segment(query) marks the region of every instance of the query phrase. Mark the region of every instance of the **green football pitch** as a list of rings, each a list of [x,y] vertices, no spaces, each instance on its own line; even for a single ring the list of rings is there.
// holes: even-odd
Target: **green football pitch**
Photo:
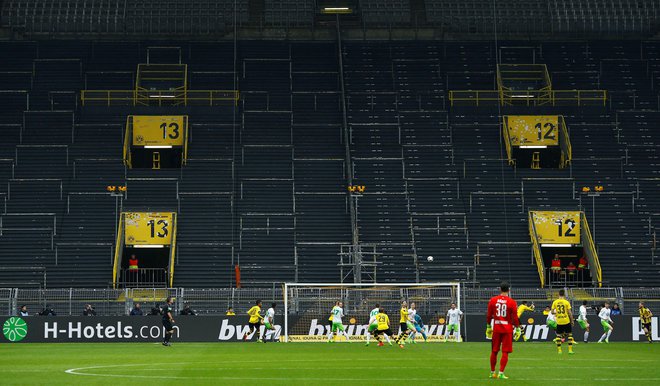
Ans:
[[[660,384],[660,342],[652,345],[642,343],[578,344],[575,355],[558,355],[552,343],[516,343],[506,373],[509,380],[489,379],[489,343],[435,343],[408,345],[403,349],[393,346],[378,347],[373,343],[368,348],[361,343],[216,343],[174,343],[172,347],[164,347],[159,344],[84,343],[74,344],[3,344],[0,348],[0,384],[5,385],[119,385],[154,384],[163,385],[304,384],[308,385],[349,384],[381,385],[388,384],[484,385],[502,382],[523,385],[577,385],[630,384],[643,385]]]

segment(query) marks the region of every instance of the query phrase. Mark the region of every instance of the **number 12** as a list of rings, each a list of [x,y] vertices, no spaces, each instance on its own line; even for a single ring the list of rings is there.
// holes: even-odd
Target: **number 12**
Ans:
[[[575,227],[576,223],[575,221],[571,219],[567,219],[563,222],[559,219],[554,221],[556,225],[557,223],[558,231],[558,236],[560,237],[564,236],[566,237],[570,237],[577,236],[572,232]],[[567,229],[565,233],[563,233],[563,224],[566,224],[568,229]]]

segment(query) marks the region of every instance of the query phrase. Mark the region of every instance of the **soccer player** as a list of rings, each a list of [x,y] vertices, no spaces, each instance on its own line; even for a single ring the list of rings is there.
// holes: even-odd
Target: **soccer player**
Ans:
[[[409,321],[408,316],[409,314],[406,301],[403,301],[401,305],[400,314],[400,332],[398,336],[395,341],[399,346],[400,348],[404,348],[404,343],[408,336],[410,331],[408,327],[408,323]]]
[[[328,343],[333,341],[335,335],[343,335],[349,343],[350,341],[348,336],[345,332],[344,327],[341,319],[345,316],[343,312],[343,304],[340,300],[335,307],[334,306],[331,312],[333,317],[332,322],[332,326],[330,331],[328,335]]]
[[[332,311],[331,312],[328,319],[329,324],[330,328],[330,331],[332,328],[333,320],[333,316]],[[339,305],[339,301],[336,301],[335,304],[335,306],[337,306]],[[334,310],[334,307],[333,308]]]
[[[584,330],[585,330],[584,337],[583,339],[584,343],[588,343],[588,339],[590,330],[590,326],[587,319],[587,302],[585,299],[579,309],[579,315],[577,321],[580,327]]]
[[[416,313],[414,317],[414,326],[417,333],[421,333],[423,337],[425,342],[427,342],[427,338],[426,331],[422,318],[419,314]]]
[[[264,327],[263,338],[263,342],[266,343],[268,339],[270,333],[272,341],[275,341],[275,333],[274,320],[276,303],[272,303],[270,307],[266,312],[263,318]],[[262,336],[260,336],[258,341],[261,342],[262,340]]]
[[[413,302],[410,303],[410,307],[408,310],[408,318],[406,323],[408,328],[410,332],[409,336],[406,342],[416,344],[415,338],[416,334],[416,329],[414,325],[415,318],[417,314],[416,306],[417,305]]]
[[[369,346],[370,342],[370,338],[373,333],[374,337],[378,326],[376,320],[376,316],[379,312],[380,305],[376,304],[374,309],[371,310],[369,316],[368,326],[368,330],[366,336],[366,346]]]
[[[609,307],[609,302],[605,302],[604,307],[600,311],[598,315],[600,319],[604,332],[600,339],[599,339],[598,343],[602,343],[604,341],[609,344],[609,338],[613,330],[612,324],[614,324],[610,317],[611,311]]]
[[[647,338],[649,343],[652,343],[653,341],[651,333],[651,318],[653,315],[651,311],[645,306],[644,302],[639,302],[639,308],[640,322],[643,330]]]
[[[257,330],[260,328],[261,320],[264,318],[260,314],[262,304],[261,300],[256,300],[255,306],[251,307],[247,313],[249,316],[249,331],[245,333],[243,337],[243,341],[247,340],[249,335],[253,334]],[[261,341],[260,339],[257,341]]]
[[[508,360],[508,354],[513,351],[512,343],[515,326],[516,334],[520,333],[520,324],[517,315],[517,302],[508,296],[510,288],[508,283],[504,282],[500,285],[501,294],[493,297],[490,299],[487,310],[487,327],[486,336],[492,336],[492,345],[490,359],[491,370],[490,377],[492,378],[509,379],[504,373]],[[498,354],[501,345],[502,354],[500,362],[499,374],[494,373]]]
[[[521,320],[523,313],[527,311],[533,312],[535,310],[535,306],[532,302],[531,306],[527,306],[527,301],[522,301],[518,308],[517,315],[518,313],[518,319]],[[523,338],[523,342],[528,340],[526,334],[521,334]],[[520,339],[516,339],[517,342]]]
[[[447,313],[447,326],[445,332],[445,343],[449,337],[450,331],[454,334],[456,343],[460,340],[459,330],[459,326],[462,320],[463,313],[459,308],[458,310],[455,303],[451,303],[450,309]]]
[[[569,354],[573,354],[573,345],[574,341],[572,331],[572,327],[574,324],[574,319],[572,313],[570,304],[565,297],[565,290],[561,289],[559,292],[559,298],[554,301],[551,307],[552,311],[555,313],[557,325],[556,330],[556,337],[554,340],[559,354],[562,354],[562,343],[564,340],[568,341],[568,349]]]
[[[389,338],[392,334],[390,327],[390,321],[388,316],[385,312],[384,308],[379,308],[379,312],[376,316],[376,321],[377,327],[376,334],[379,338],[378,346],[384,346],[382,341],[379,336],[384,335],[390,346],[392,344]]]
[[[165,335],[164,340],[162,343],[163,346],[171,346],[170,340],[173,334],[174,330],[173,326],[175,322],[172,315],[173,314],[173,310],[172,306],[174,301],[172,297],[168,297],[165,304],[162,308],[162,323],[165,330]]]
[[[549,309],[546,320],[546,325],[554,330],[556,330],[557,326],[557,323],[555,315],[553,311]]]

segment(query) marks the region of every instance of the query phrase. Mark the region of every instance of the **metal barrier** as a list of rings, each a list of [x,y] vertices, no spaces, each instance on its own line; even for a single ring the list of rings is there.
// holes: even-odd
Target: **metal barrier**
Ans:
[[[581,106],[588,105],[600,105],[605,106],[607,101],[607,90],[520,90],[510,91],[488,90],[450,90],[449,93],[450,106],[459,105],[475,106],[486,105],[503,105],[550,106],[573,105]]]
[[[120,287],[145,287],[166,288],[168,280],[168,273],[166,268],[140,268],[138,269],[124,269],[122,273],[121,279],[118,283]]]
[[[77,288],[57,289],[40,289],[0,288],[0,315],[16,315],[19,307],[26,304],[30,315],[36,315],[45,310],[52,310],[58,316],[81,316],[86,304],[92,305],[98,316],[112,316],[127,315],[133,307],[134,303],[141,303],[142,309],[146,316],[154,306],[162,305],[168,296],[174,297],[176,311],[182,310],[186,303],[199,315],[224,315],[230,306],[237,316],[246,316],[246,312],[260,299],[263,303],[263,307],[269,307],[271,302],[283,305],[284,294],[282,285],[274,282],[271,287],[251,288],[213,288],[209,289],[175,288],[81,289]],[[583,301],[587,301],[590,306],[599,305],[606,301],[617,302],[625,313],[634,315],[637,311],[637,303],[643,300],[652,311],[660,312],[660,288],[617,288],[565,288],[566,294],[576,310]],[[461,287],[461,303],[464,313],[484,314],[490,298],[499,293],[497,288],[477,288]],[[512,287],[511,296],[519,302],[525,301],[536,304],[538,314],[557,297],[559,289],[529,288]],[[438,310],[441,314],[446,310]]]
[[[82,106],[91,105],[103,105],[107,106],[120,105],[132,106],[141,105],[149,106],[194,105],[216,106],[223,103],[230,102],[237,105],[240,95],[239,90],[152,90],[141,92],[134,90],[81,90],[80,95]]]

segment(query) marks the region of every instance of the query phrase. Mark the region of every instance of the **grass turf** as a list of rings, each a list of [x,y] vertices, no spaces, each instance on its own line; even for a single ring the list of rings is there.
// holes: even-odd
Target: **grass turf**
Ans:
[[[143,384],[175,385],[184,384],[207,385],[244,384],[326,384],[337,383],[378,385],[412,383],[416,384],[481,385],[504,382],[522,385],[555,385],[560,384],[601,385],[608,383],[647,385],[660,383],[660,344],[651,345],[642,343],[578,344],[575,355],[558,355],[553,343],[516,343],[506,373],[510,380],[487,379],[489,372],[489,343],[421,343],[401,349],[395,346],[378,347],[373,343],[368,348],[361,343],[237,343],[173,343],[173,347],[163,347],[159,344],[88,343],[64,344],[3,344],[0,348],[0,384],[7,385],[51,384],[56,385],[91,384],[98,385]],[[75,374],[66,373],[73,368]]]

